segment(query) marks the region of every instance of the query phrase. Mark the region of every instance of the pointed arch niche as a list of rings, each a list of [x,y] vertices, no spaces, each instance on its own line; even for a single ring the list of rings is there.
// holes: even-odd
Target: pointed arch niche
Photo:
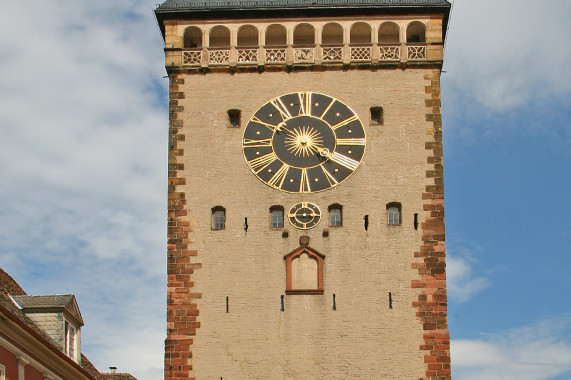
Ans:
[[[323,265],[325,256],[317,251],[306,245],[302,245],[283,257],[286,262],[286,294],[323,294]]]

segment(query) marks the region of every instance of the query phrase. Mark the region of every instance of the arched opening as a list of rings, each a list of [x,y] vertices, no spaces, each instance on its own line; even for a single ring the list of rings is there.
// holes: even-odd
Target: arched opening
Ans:
[[[416,21],[409,24],[407,28],[407,40],[406,38],[407,43],[425,43],[425,31],[426,29],[424,24]]]
[[[225,48],[230,47],[230,31],[227,27],[223,26],[216,26],[210,30],[209,37],[209,46],[212,48]]]
[[[381,45],[396,44],[400,43],[400,39],[399,26],[392,22],[385,22],[380,26],[378,34],[378,43]]]
[[[192,26],[185,29],[183,36],[183,44],[184,48],[202,48],[202,31],[197,27]]]
[[[310,46],[315,44],[315,31],[314,27],[308,24],[301,24],[296,26],[295,31],[294,29],[293,44],[296,46]]]
[[[286,46],[287,42],[287,33],[286,28],[282,25],[277,24],[273,24],[268,27],[265,34],[265,46]]]
[[[350,35],[350,44],[371,44],[371,26],[366,23],[359,22],[354,24],[351,28]]]
[[[334,23],[330,23],[325,25],[322,31],[322,45],[343,45],[343,28],[338,24]]]
[[[239,28],[237,35],[237,47],[254,47],[258,46],[258,32],[257,28],[251,25],[246,25]]]

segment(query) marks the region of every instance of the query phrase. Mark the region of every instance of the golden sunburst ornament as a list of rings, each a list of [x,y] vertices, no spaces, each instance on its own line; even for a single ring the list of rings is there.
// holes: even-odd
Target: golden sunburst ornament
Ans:
[[[321,135],[314,128],[307,126],[299,128],[293,128],[284,141],[289,152],[295,154],[295,155],[304,157],[312,155],[320,149],[323,142]]]

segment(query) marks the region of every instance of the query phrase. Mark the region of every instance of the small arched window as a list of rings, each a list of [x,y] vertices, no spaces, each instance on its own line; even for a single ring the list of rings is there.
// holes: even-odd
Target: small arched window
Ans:
[[[295,27],[293,38],[293,44],[297,46],[310,45],[315,45],[315,31],[313,27],[309,24],[301,24]]]
[[[223,26],[216,26],[210,30],[209,37],[209,46],[213,48],[221,48],[230,47],[230,31],[227,27]]]
[[[271,216],[270,226],[273,228],[282,228],[284,225],[284,208],[281,206],[272,206],[270,209],[270,218]]]
[[[342,214],[342,206],[338,204],[333,204],[328,207],[328,209],[330,217],[330,226],[334,227],[337,226],[341,226],[343,225]]]
[[[322,45],[343,45],[343,28],[339,24],[333,23],[329,23],[323,27],[322,34]]]
[[[408,25],[407,30],[407,43],[424,43],[425,41],[425,26],[423,23],[419,22],[413,22]]]
[[[382,45],[394,44],[398,44],[400,41],[399,33],[399,29],[398,25],[392,22],[385,22],[380,26],[378,34],[378,43]]]
[[[237,35],[237,47],[253,47],[258,46],[258,32],[257,28],[251,25],[246,25],[239,28]]]
[[[401,203],[397,202],[392,202],[387,204],[386,209],[387,207],[387,221],[389,225],[400,225],[402,221],[401,218],[401,210],[402,208]]]
[[[286,28],[282,25],[277,24],[273,24],[268,27],[266,31],[265,38],[265,46],[286,46],[287,42],[286,35]]]
[[[192,26],[185,29],[183,37],[184,41],[184,48],[198,48],[202,47],[202,31],[197,27]]]
[[[211,209],[212,211],[212,225],[211,225],[213,230],[220,230],[225,229],[225,221],[226,217],[225,212],[225,208],[221,206],[216,206]]]
[[[369,24],[361,22],[355,24],[351,27],[350,34],[350,44],[371,44],[371,28]]]

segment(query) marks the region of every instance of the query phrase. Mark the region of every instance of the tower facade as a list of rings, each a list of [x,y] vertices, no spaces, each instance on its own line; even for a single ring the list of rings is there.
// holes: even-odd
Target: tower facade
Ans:
[[[164,37],[166,66],[170,81],[167,339],[165,343],[165,379],[450,379],[450,362],[446,296],[440,82],[444,41],[450,6],[446,0],[311,0],[239,1],[166,0],[155,12]]]

